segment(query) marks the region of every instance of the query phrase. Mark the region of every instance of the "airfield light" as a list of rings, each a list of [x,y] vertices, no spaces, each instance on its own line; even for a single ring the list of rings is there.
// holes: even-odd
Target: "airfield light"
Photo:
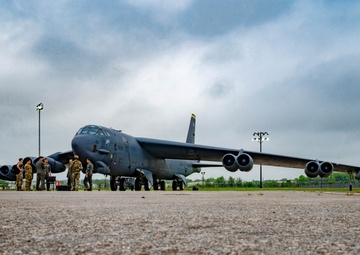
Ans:
[[[204,178],[205,172],[201,172],[202,176],[203,189],[205,186],[204,185],[205,179]]]
[[[39,128],[39,132],[38,139],[39,137],[38,144],[38,153],[40,157],[41,151],[40,147],[41,145],[41,141],[40,143],[41,139],[41,134],[40,129],[41,131],[40,113],[42,109],[43,111],[44,106],[43,103],[39,103],[36,107],[36,111],[39,111],[39,116],[38,120],[39,122],[38,124]]]
[[[264,141],[268,141],[269,139],[270,138],[264,136],[270,135],[267,133],[269,132],[254,132],[253,134],[254,138],[251,140],[259,142],[260,146],[260,152],[262,152],[262,142]],[[262,177],[262,166],[260,163],[260,188],[263,188]]]

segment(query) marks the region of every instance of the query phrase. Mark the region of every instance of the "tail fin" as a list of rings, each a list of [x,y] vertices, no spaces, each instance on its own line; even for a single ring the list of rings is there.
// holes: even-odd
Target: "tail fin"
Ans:
[[[186,143],[195,143],[195,129],[196,117],[193,113],[191,116],[188,132],[187,136]]]

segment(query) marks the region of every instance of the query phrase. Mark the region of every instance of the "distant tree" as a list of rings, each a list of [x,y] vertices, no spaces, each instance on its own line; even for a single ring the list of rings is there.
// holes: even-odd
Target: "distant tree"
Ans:
[[[217,186],[224,186],[226,182],[225,183],[225,179],[222,175],[221,177],[216,178],[214,182]]]
[[[234,178],[230,176],[228,179],[227,184],[232,187],[235,186],[235,179]]]
[[[236,179],[235,182],[237,187],[241,187],[243,183],[242,179],[240,177]]]

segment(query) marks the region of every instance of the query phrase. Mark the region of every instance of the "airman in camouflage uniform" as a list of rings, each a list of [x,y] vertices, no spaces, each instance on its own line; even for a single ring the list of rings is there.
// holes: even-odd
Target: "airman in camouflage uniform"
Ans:
[[[16,183],[17,191],[21,191],[22,190],[23,176],[23,158],[19,158],[19,162],[17,163],[15,172],[16,174]]]
[[[36,190],[40,191],[44,190],[45,178],[44,161],[43,163],[44,158],[40,156],[37,162],[36,163],[37,178],[36,183]]]
[[[84,179],[85,190],[90,191],[92,191],[92,179],[93,171],[94,167],[89,158],[85,161],[87,162],[86,171],[85,173],[86,175]]]
[[[50,189],[49,177],[51,176],[51,167],[48,161],[48,158],[45,158],[44,161],[45,178],[46,182],[46,190],[49,191]]]
[[[31,160],[29,159],[28,159],[24,167],[25,173],[25,177],[26,181],[25,188],[26,191],[30,191],[31,189],[31,184],[33,177],[33,173],[31,164]]]
[[[83,167],[82,164],[79,159],[78,155],[75,155],[74,158],[74,160],[71,166],[70,166],[72,174],[72,186],[71,190],[74,191],[78,191],[80,176],[80,172]]]

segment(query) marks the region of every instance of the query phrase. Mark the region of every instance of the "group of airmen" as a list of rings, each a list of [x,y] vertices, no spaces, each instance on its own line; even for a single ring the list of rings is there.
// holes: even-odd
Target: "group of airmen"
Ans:
[[[81,161],[79,159],[78,155],[74,155],[74,160],[70,159],[69,161],[68,174],[67,173],[68,181],[68,186],[72,185],[71,186],[71,191],[78,191],[79,184],[80,178],[80,172],[83,168]],[[93,171],[94,167],[89,158],[88,160],[87,158],[86,163],[87,163],[86,168],[84,181],[85,191],[92,191],[92,179]]]
[[[30,159],[26,159],[25,163],[23,158],[19,158],[19,162],[17,163],[15,171],[16,177],[16,186],[18,191],[23,190],[22,186],[24,177],[25,177],[25,191],[31,191],[31,184],[33,177],[33,172]],[[45,190],[45,179],[46,181],[46,190],[49,191],[50,187],[49,177],[51,176],[51,167],[48,161],[48,159],[40,156],[38,160],[35,165],[37,175],[36,182],[36,190],[39,191]],[[70,159],[68,169],[68,185],[71,185],[71,191],[78,191],[80,176],[80,172],[83,168],[81,161],[79,159],[78,155],[74,155],[74,160]],[[85,176],[84,180],[85,190],[92,191],[92,178],[94,166],[88,158],[86,161],[87,162]]]
[[[25,190],[30,192],[31,188],[31,184],[33,177],[33,173],[31,163],[31,159],[27,159],[24,163],[24,158],[19,158],[19,162],[17,163],[15,171],[16,177],[16,186],[18,191],[22,190],[23,179],[25,176]],[[37,175],[36,184],[36,190],[38,191],[45,190],[45,179],[48,192],[50,189],[49,176],[51,176],[51,167],[49,163],[47,158],[40,157],[35,166]]]

